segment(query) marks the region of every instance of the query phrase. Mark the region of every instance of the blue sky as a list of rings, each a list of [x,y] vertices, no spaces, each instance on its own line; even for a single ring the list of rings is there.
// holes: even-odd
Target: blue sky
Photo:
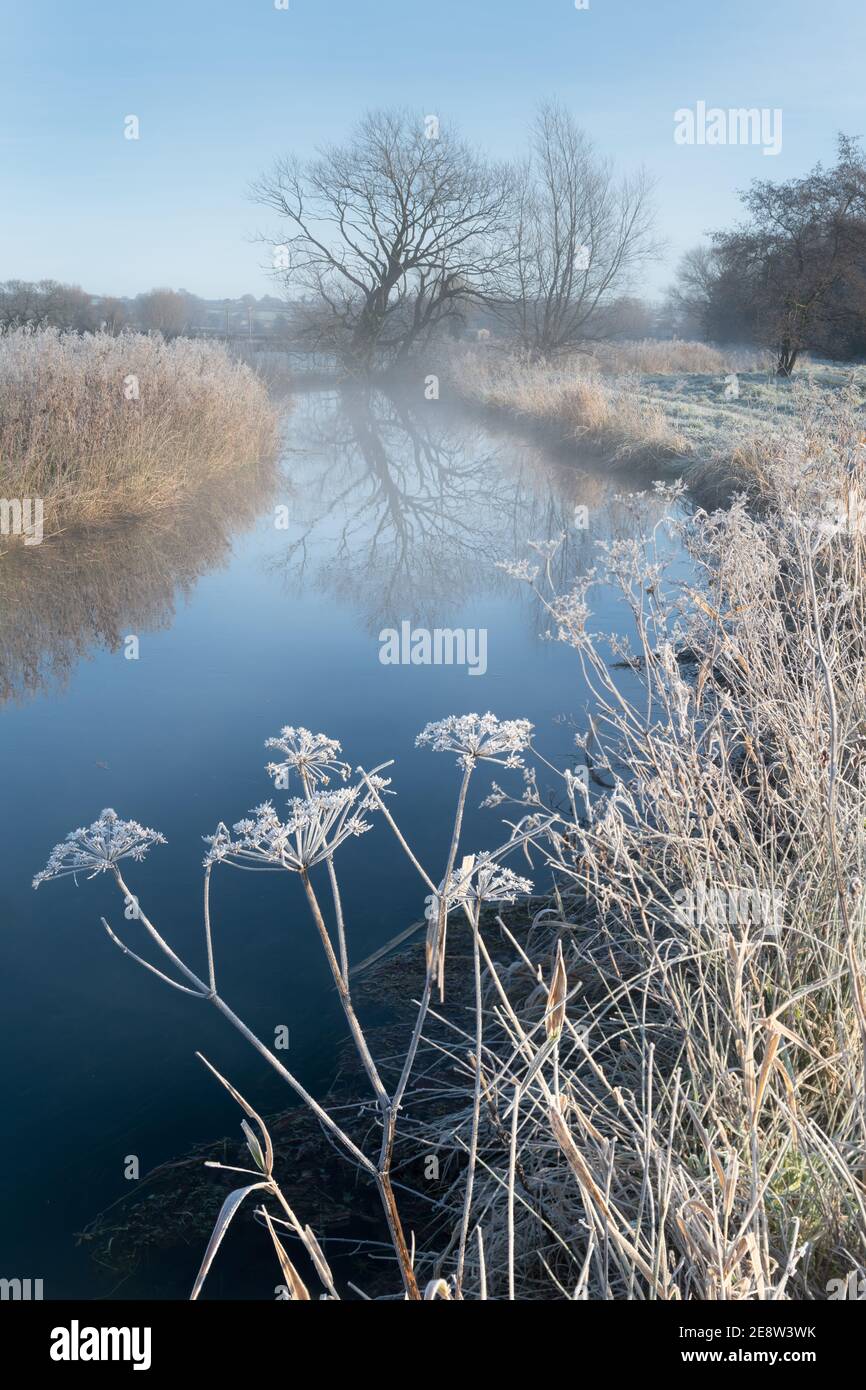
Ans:
[[[455,121],[468,138],[500,157],[519,153],[537,101],[554,95],[569,105],[601,150],[625,170],[644,163],[658,179],[659,228],[669,244],[665,262],[635,288],[655,291],[668,280],[678,253],[737,215],[736,189],[755,177],[786,178],[832,156],[836,130],[866,134],[862,62],[866,48],[866,7],[851,0],[703,0],[594,0],[581,12],[571,0],[291,0],[286,12],[271,0],[29,0],[1,0],[4,74],[0,95],[0,279],[51,277],[79,283],[94,292],[130,294],[164,283],[209,296],[266,293],[272,286],[252,237],[268,220],[247,198],[247,184],[282,154],[340,138],[366,106],[405,105]],[[719,107],[781,107],[784,145],[776,158],[750,146],[682,147],[673,143],[673,111],[700,101]],[[124,117],[139,116],[140,140],[123,139]]]

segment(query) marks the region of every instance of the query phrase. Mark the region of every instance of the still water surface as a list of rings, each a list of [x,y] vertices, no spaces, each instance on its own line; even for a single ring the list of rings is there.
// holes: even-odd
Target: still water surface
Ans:
[[[123,1165],[136,1154],[142,1173],[198,1142],[237,1132],[237,1111],[192,1055],[198,1047],[263,1111],[277,1110],[289,1100],[277,1079],[213,1011],[163,986],[120,955],[99,927],[100,913],[122,925],[121,903],[107,878],[28,886],[54,843],[108,806],[163,831],[169,840],[127,875],[144,908],[184,957],[201,970],[201,836],[272,795],[263,740],[288,722],[340,738],[348,761],[369,767],[394,757],[392,808],[420,859],[438,881],[444,864],[458,773],[451,757],[414,749],[414,737],[427,721],[472,710],[533,719],[540,750],[556,764],[574,763],[573,728],[581,727],[587,696],[573,652],[540,636],[546,622],[530,594],[496,568],[496,560],[527,556],[526,542],[567,533],[558,563],[561,582],[593,563],[595,542],[635,527],[614,493],[628,486],[552,458],[525,440],[494,433],[436,403],[322,392],[299,396],[289,422],[280,480],[216,488],[183,518],[32,548],[0,570],[0,741],[4,795],[0,804],[4,1125],[0,1276],[44,1279],[46,1297],[186,1297],[201,1251],[181,1252],[120,1282],[93,1262],[74,1236],[98,1212],[129,1191]],[[307,1086],[321,1094],[333,1074],[333,1044],[342,1034],[333,993],[294,878],[224,873],[217,884],[214,907],[220,988],[230,1005],[265,1039],[284,1023],[291,1031],[289,1063]],[[361,959],[422,914],[425,890],[383,825],[339,852],[352,958]],[[379,631],[414,626],[487,629],[487,671],[482,677],[455,666],[389,666],[379,662]],[[272,1296],[274,1273],[262,1240],[263,1260],[236,1269],[228,1242],[208,1293]],[[497,811],[477,808],[486,788],[479,777],[466,823],[464,851],[499,843]],[[597,589],[594,627],[629,632],[629,618],[611,593]],[[123,638],[139,636],[140,659],[125,660]],[[574,529],[575,506],[588,506],[589,529]]]

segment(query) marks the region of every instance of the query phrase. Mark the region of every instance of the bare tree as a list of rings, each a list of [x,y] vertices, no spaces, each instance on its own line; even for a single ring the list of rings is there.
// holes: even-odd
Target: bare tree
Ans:
[[[116,335],[122,331],[127,322],[127,314],[125,304],[116,297],[109,296],[101,299],[96,310],[97,316],[101,325],[106,332]]]
[[[47,279],[37,282],[11,280],[0,284],[0,327],[28,326],[33,327],[53,326],[62,329],[83,332],[92,331],[97,325],[97,316],[91,296],[78,286]]]
[[[780,183],[756,180],[742,197],[749,219],[734,231],[718,233],[713,237],[717,263],[739,282],[742,316],[756,339],[776,350],[778,376],[790,377],[800,353],[811,346],[827,347],[843,328],[855,299],[861,317],[863,300],[863,268],[866,263],[866,160],[856,140],[839,135],[836,166],[826,170],[820,163],[804,177]]]
[[[137,313],[141,327],[147,331],[160,332],[166,338],[181,336],[187,327],[190,315],[186,295],[168,288],[156,288],[145,294],[138,296],[136,303]]]
[[[613,317],[605,311],[612,299],[622,295],[632,273],[659,251],[653,232],[652,184],[644,172],[618,180],[610,163],[601,159],[570,113],[556,102],[541,106],[534,126],[531,156],[518,171],[512,209],[511,257],[504,264],[501,288],[496,307],[502,319],[533,354],[549,356],[610,335]]]
[[[708,339],[712,337],[711,324],[711,308],[718,272],[711,246],[699,246],[690,249],[681,256],[676,269],[676,279],[666,293],[661,315],[664,325],[674,336],[685,339]]]
[[[740,344],[762,342],[761,335],[754,332],[753,307],[749,303],[749,294],[738,258],[722,255],[716,245],[693,247],[681,257],[677,267],[675,283],[668,289],[662,313],[662,323],[675,336],[687,339],[701,339],[708,342]]]
[[[740,197],[749,216],[735,228],[714,233],[711,246],[691,250],[679,262],[677,281],[668,296],[668,309],[676,322],[697,326],[701,336],[718,342],[751,341],[775,350],[779,377],[790,377],[802,351],[810,349],[838,357],[859,355],[866,345],[866,160],[856,141],[840,135],[836,165],[828,170],[819,164],[805,176],[780,183],[757,179]]]
[[[499,257],[496,241],[503,228],[509,178],[506,170],[475,155],[451,130],[433,119],[402,112],[371,112],[363,118],[347,144],[323,149],[312,160],[283,159],[253,187],[253,197],[283,219],[284,233],[269,239],[274,248],[274,268],[287,287],[311,302],[307,323],[321,336],[315,345],[338,343],[345,358],[364,370],[377,361],[400,360],[470,300],[488,291]]]
[[[77,285],[64,284],[57,287],[51,321],[61,328],[81,333],[93,332],[98,327],[98,314],[94,306],[94,297]]]
[[[0,284],[0,326],[6,328],[22,326],[40,326],[48,322],[49,294],[56,286],[53,281],[31,282],[16,280],[8,280]]]

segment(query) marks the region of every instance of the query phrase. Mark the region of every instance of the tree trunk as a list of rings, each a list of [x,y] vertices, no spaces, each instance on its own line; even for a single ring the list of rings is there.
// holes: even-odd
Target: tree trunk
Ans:
[[[799,349],[790,347],[789,345],[782,345],[779,351],[776,372],[777,377],[788,379],[792,376],[795,364],[799,355]]]

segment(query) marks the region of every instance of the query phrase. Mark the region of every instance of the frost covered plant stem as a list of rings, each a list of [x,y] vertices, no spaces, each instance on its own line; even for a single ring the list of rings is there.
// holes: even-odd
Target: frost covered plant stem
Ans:
[[[382,1112],[387,1115],[390,1103],[389,1098],[381,1079],[354,1009],[349,986],[335,954],[318,900],[308,873],[303,870],[300,875],[314,922],[316,926],[343,1010],[362,1062],[366,1070]]]
[[[275,1230],[276,1225],[280,1225],[295,1235],[307,1253],[325,1291],[324,1298],[340,1300],[332,1273],[319,1243],[309,1226],[302,1225],[286,1199],[274,1174],[274,1151],[270,1134],[263,1120],[240,1094],[199,1052],[198,1057],[225,1088],[253,1123],[255,1130],[245,1119],[241,1123],[248,1149],[255,1164],[256,1169],[238,1169],[218,1162],[208,1161],[205,1166],[232,1172],[241,1172],[253,1177],[254,1182],[229,1194],[223,1203],[202,1261],[191,1295],[192,1300],[197,1299],[229,1224],[247,1196],[254,1192],[265,1191],[277,1201],[284,1214],[283,1218],[271,1216],[265,1208],[259,1209],[259,1214],[267,1226],[285,1279],[288,1296],[291,1301],[310,1301],[310,1293],[288,1256]]]
[[[532,890],[532,883],[492,863],[485,857],[476,864],[467,865],[468,870],[459,886],[460,899],[472,930],[475,1021],[473,1094],[468,1161],[458,1251],[455,1286],[458,1297],[462,1296],[466,1250],[472,1209],[477,1158],[482,1089],[483,1016],[480,917],[483,903],[487,901],[512,902],[520,895],[528,895]]]
[[[203,905],[207,982],[179,957],[140,906],[117,866],[122,858],[142,859],[152,845],[165,843],[162,835],[106,810],[88,830],[77,830],[52,851],[45,869],[34,878],[35,888],[48,879],[70,874],[112,872],[129,916],[136,918],[180,980],[133,952],[103,918],[103,927],[120,950],[168,986],[213,1005],[289,1085],[344,1150],[376,1183],[403,1282],[405,1298],[421,1298],[412,1255],[402,1226],[391,1177],[398,1116],[418,1050],[432,989],[444,952],[444,927],[450,905],[472,905],[476,924],[482,898],[505,899],[530,887],[497,864],[496,857],[512,846],[481,858],[471,883],[465,874],[455,881],[454,874],[469,781],[478,758],[505,756],[510,767],[529,728],[522,720],[501,727],[492,714],[480,721],[452,729],[448,746],[460,749],[463,772],[444,879],[446,889],[437,897],[440,947],[429,961],[424,991],[407,1057],[393,1095],[386,1089],[358,1018],[351,994],[345,924],[334,858],[343,842],[372,829],[365,813],[381,809],[427,885],[436,892],[431,879],[412,854],[384,802],[388,784],[375,769],[354,786],[325,792],[318,786],[335,772],[345,780],[349,767],[338,760],[339,743],[287,725],[267,746],[279,748],[285,759],[268,765],[268,771],[278,783],[292,771],[299,777],[304,795],[290,800],[288,817],[283,821],[270,801],[229,830],[222,822],[206,840]],[[219,992],[211,926],[212,873],[217,866],[298,874],[357,1053],[369,1079],[380,1114],[382,1134],[378,1159],[375,1163],[226,1003]],[[248,1192],[264,1188],[285,1205],[269,1168],[265,1179],[233,1195],[220,1214],[193,1293],[198,1293],[232,1213]],[[337,926],[339,955],[334,948],[310,872],[321,864],[327,867]],[[266,1217],[284,1272],[292,1266]],[[261,1143],[249,1141],[254,1157],[263,1153]],[[461,1270],[466,1235],[461,1237]],[[476,943],[476,975],[480,968]],[[471,1187],[466,1218],[471,1208]]]
[[[206,864],[205,917],[210,983],[206,983],[172,949],[143,910],[110,856],[119,844],[141,845],[141,828],[134,822],[122,822],[111,812],[112,842],[105,835],[106,813],[87,831],[77,831],[53,851],[45,868],[34,880],[34,887],[51,877],[58,877],[85,867],[94,872],[111,869],[126,905],[134,904],[134,913],[155,945],[189,984],[180,984],[130,950],[103,917],[102,922],[109,937],[123,952],[165,983],[189,995],[210,1002],[268,1062],[361,1167],[376,1181],[404,1274],[407,1295],[417,1298],[417,1287],[397,1211],[389,1176],[383,1175],[294,1075],[226,1003],[216,989],[210,922],[209,895],[211,862]],[[147,831],[147,848],[152,843],[164,843],[164,837]],[[330,949],[324,923],[316,905],[317,924]],[[365,1057],[370,1057],[362,1034],[361,1041]],[[337,967],[335,982],[343,980]]]
[[[528,720],[501,721],[489,712],[481,716],[473,713],[461,716],[450,716],[440,721],[428,723],[416,739],[416,746],[429,746],[435,751],[449,751],[458,754],[458,763],[464,769],[444,883],[450,885],[454,868],[461,829],[469,780],[479,761],[484,760],[514,768],[523,767],[521,755],[530,745],[532,726]],[[436,960],[436,977],[441,1001],[444,995],[444,976],[447,922],[447,899],[434,890],[434,903],[438,898],[439,904],[435,934],[428,955]]]
[[[123,878],[119,870],[115,870],[115,877],[126,904],[134,903],[137,917],[154,943],[176,969],[190,982],[191,989],[179,984],[136,955],[118,938],[103,917],[102,922],[109,936],[121,950],[170,985],[211,1003],[271,1065],[313,1111],[326,1127],[368,1171],[373,1171],[373,1165],[295,1077],[266,1045],[247,1026],[219,995],[214,984],[206,984],[176,953],[166,941],[143,910]],[[212,946],[208,953],[212,960]]]

